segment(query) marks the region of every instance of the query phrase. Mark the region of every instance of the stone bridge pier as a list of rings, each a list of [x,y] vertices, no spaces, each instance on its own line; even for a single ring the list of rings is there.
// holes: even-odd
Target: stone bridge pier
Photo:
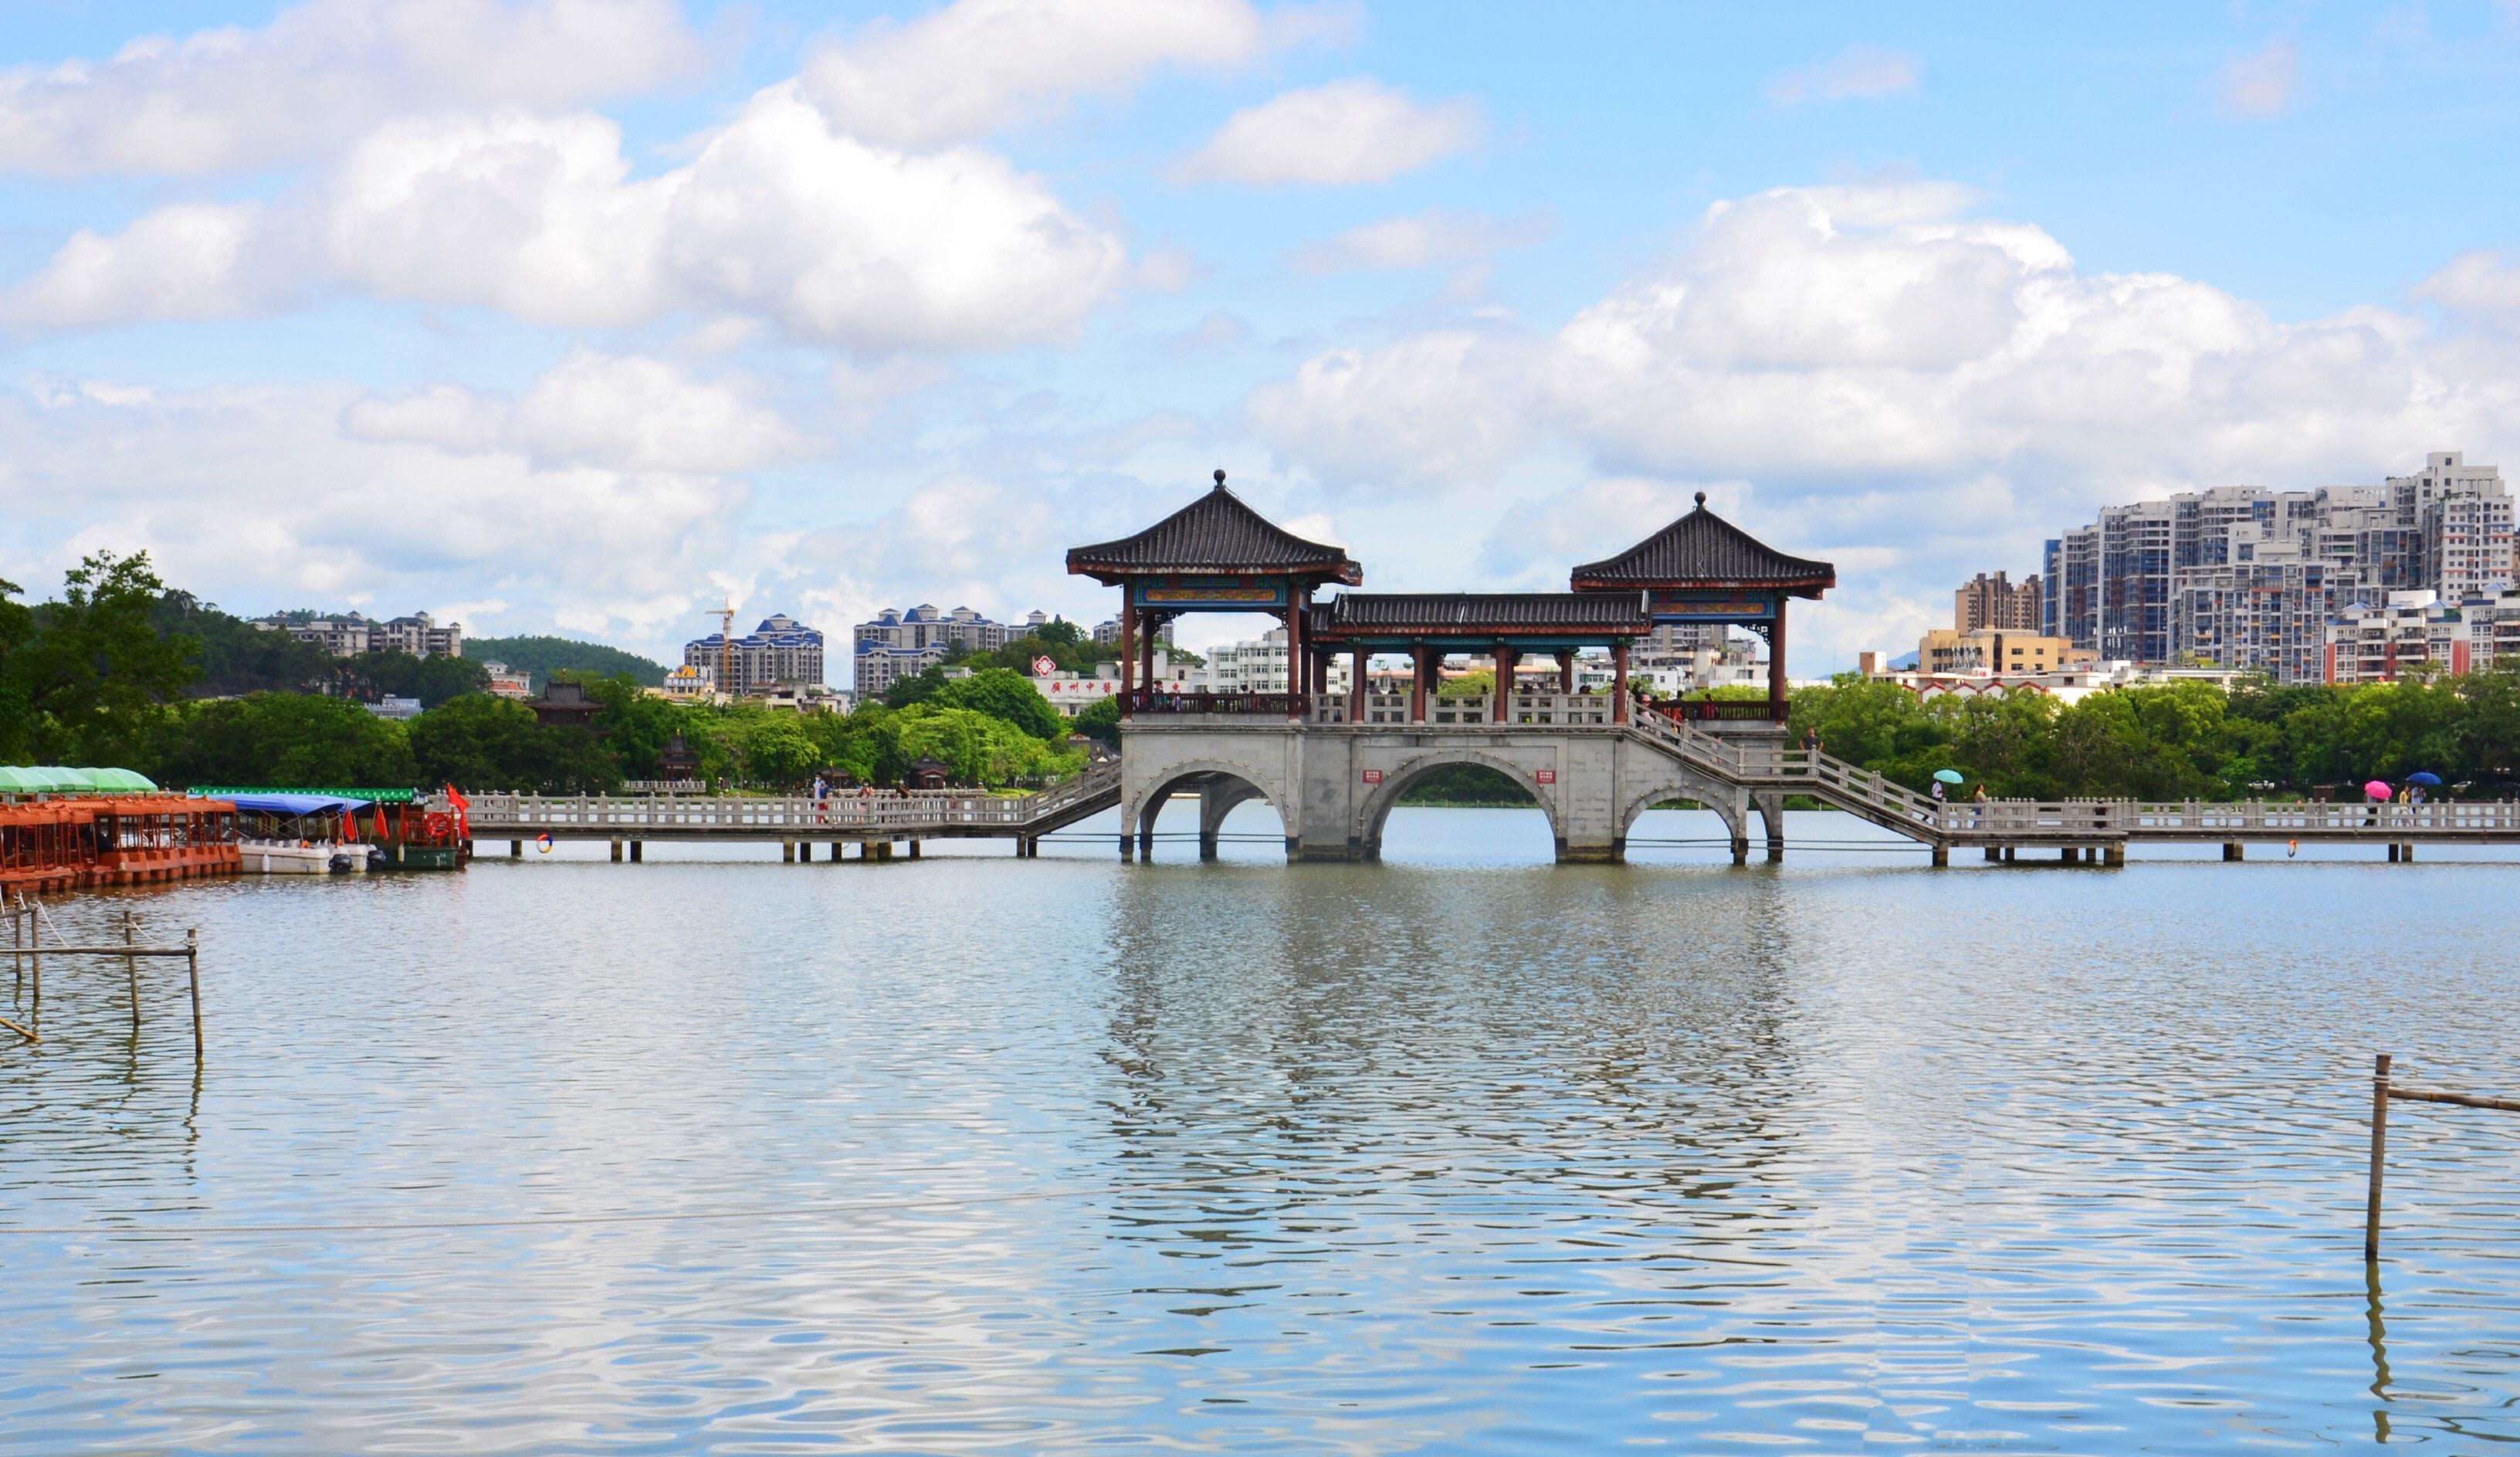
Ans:
[[[1653,804],[1675,798],[1697,800],[1724,818],[1737,863],[1749,854],[1749,814],[1760,811],[1771,859],[1781,857],[1781,797],[1710,778],[1626,734],[1494,724],[1432,726],[1305,724],[1230,715],[1189,715],[1170,720],[1149,716],[1132,720],[1124,731],[1121,854],[1150,853],[1157,819],[1175,795],[1197,794],[1200,856],[1214,858],[1219,828],[1229,810],[1255,797],[1271,804],[1283,821],[1289,861],[1378,861],[1386,817],[1411,786],[1434,770],[1471,763],[1501,772],[1528,792],[1551,824],[1555,859],[1564,863],[1623,861],[1630,828]]]

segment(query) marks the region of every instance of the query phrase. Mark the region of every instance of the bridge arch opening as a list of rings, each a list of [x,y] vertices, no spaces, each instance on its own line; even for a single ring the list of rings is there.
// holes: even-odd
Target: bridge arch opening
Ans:
[[[1668,772],[1650,776],[1618,806],[1617,836],[1627,858],[1662,859],[1666,850],[1686,859],[1698,859],[1703,851],[1729,852],[1731,844],[1750,841],[1754,815],[1739,791],[1674,765]],[[1680,811],[1681,821],[1666,834],[1662,825],[1641,824],[1647,812],[1669,805]],[[1721,840],[1728,844],[1698,843]],[[1780,835],[1781,825],[1771,827]]]
[[[1368,861],[1383,859],[1387,825],[1392,811],[1401,807],[1471,810],[1493,817],[1488,832],[1475,840],[1479,859],[1557,859],[1566,849],[1552,790],[1536,782],[1534,771],[1475,751],[1435,751],[1386,773],[1382,783],[1359,805],[1356,835],[1359,855]],[[1537,810],[1542,823],[1534,825],[1518,811]],[[1528,835],[1529,855],[1518,854]]]
[[[1192,858],[1183,851],[1194,848],[1194,858],[1203,861],[1253,857],[1246,852],[1260,850],[1259,858],[1282,858],[1285,834],[1282,810],[1258,784],[1227,768],[1193,765],[1178,770],[1150,789],[1124,822],[1124,832],[1135,835],[1139,859],[1155,860],[1160,843],[1167,859]],[[1166,808],[1176,803],[1195,813],[1192,827],[1186,829],[1177,817],[1173,831],[1159,832],[1157,826]],[[1235,814],[1252,805],[1266,814]]]

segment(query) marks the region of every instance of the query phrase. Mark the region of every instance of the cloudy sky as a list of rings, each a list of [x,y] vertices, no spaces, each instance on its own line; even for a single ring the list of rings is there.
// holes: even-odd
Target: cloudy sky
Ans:
[[[838,629],[887,604],[1104,616],[1117,596],[1060,572],[1062,547],[1126,531],[1184,502],[1218,466],[1264,511],[1349,547],[1379,588],[1545,587],[1677,515],[1696,489],[1772,543],[1837,562],[1842,587],[1793,634],[1797,675],[1912,641],[1971,570],[2035,570],[2039,541],[2105,502],[2211,484],[2368,482],[2441,448],[2498,461],[2520,419],[2520,4],[1845,7],[1762,24],[1762,7],[968,0],[913,8],[699,0],[9,0],[0,37],[0,573],[43,595],[84,551],[150,549],[171,579],[240,613],[297,606],[437,612],[480,634],[558,630],[670,657],[719,596]]]

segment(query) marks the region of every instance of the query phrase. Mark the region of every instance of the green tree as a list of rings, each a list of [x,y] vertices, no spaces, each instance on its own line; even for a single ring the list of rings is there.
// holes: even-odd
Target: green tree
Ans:
[[[501,661],[511,669],[532,675],[538,686],[548,682],[553,673],[566,671],[587,678],[606,678],[626,675],[642,686],[661,686],[667,671],[663,663],[607,645],[547,635],[470,638],[463,644],[466,658],[479,661]]]
[[[475,660],[433,656],[423,658],[396,651],[362,654],[340,664],[338,677],[355,696],[371,701],[383,696],[418,698],[425,708],[433,708],[459,696],[485,692],[489,678],[485,668]]]
[[[605,705],[593,723],[626,779],[651,780],[662,777],[661,758],[675,732],[684,728],[688,710],[678,704],[645,693],[638,681],[626,672],[602,679],[563,672],[557,676],[578,680],[589,697]]]
[[[1065,738],[1065,720],[1026,678],[1007,668],[983,668],[967,677],[945,683],[930,700],[936,706],[972,709],[1009,722],[1037,738],[1048,740]]]
[[[795,712],[764,711],[745,724],[742,737],[742,760],[746,778],[756,783],[780,787],[792,786],[808,778],[824,762],[825,753]]]
[[[544,727],[522,704],[487,695],[469,695],[425,713],[410,725],[409,740],[424,784],[450,783],[464,790],[508,790],[565,794],[604,793],[617,787],[622,778],[616,761],[590,730],[582,728]]]
[[[52,760],[126,764],[148,751],[149,737],[162,706],[179,699],[192,676],[196,645],[189,637],[160,637],[151,617],[163,589],[144,551],[126,558],[99,551],[66,574],[63,598],[32,610],[32,631],[0,658],[0,703],[21,716],[18,751]]]
[[[1070,721],[1074,730],[1115,751],[1119,748],[1120,738],[1119,730],[1120,716],[1118,697],[1114,695],[1098,699],[1091,703]]]
[[[379,717],[344,700],[305,694],[264,693],[240,699],[199,702],[170,713],[158,725],[154,776],[168,786],[219,785],[293,789],[408,787],[422,781],[404,725]]]
[[[333,679],[338,662],[323,646],[294,638],[288,633],[261,628],[201,601],[189,592],[170,589],[161,595],[152,611],[152,621],[161,638],[189,638],[196,644],[192,663],[196,673],[187,690],[195,696],[229,697],[263,691],[309,692]]]

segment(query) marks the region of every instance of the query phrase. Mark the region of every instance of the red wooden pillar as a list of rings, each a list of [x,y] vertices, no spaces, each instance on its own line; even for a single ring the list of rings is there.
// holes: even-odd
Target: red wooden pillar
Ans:
[[[1369,655],[1363,647],[1353,649],[1351,663],[1351,688],[1348,719],[1352,723],[1365,723],[1369,718],[1368,707],[1369,695],[1367,666]]]
[[[1517,655],[1502,642],[1494,646],[1493,654],[1496,666],[1491,717],[1491,722],[1502,723],[1509,721],[1509,703]]]
[[[1419,724],[1426,722],[1428,691],[1428,682],[1432,669],[1429,649],[1424,643],[1413,644],[1412,655],[1414,666],[1410,722]]]
[[[1119,621],[1118,651],[1120,681],[1124,712],[1129,706],[1127,697],[1135,686],[1135,639],[1136,612],[1129,589],[1124,585],[1124,603]]]
[[[1574,691],[1575,682],[1574,654],[1573,650],[1559,650],[1555,655],[1559,669],[1559,694],[1564,695],[1571,695]]]
[[[1304,626],[1305,605],[1304,594],[1293,589],[1290,583],[1287,608],[1284,617],[1287,636],[1287,682],[1290,695],[1290,716],[1298,716],[1295,706],[1304,692]]]
[[[1788,716],[1788,707],[1785,667],[1786,638],[1785,598],[1778,596],[1770,635],[1771,656],[1770,684],[1770,706],[1772,722],[1784,723]]]
[[[1612,723],[1625,723],[1629,721],[1630,691],[1628,685],[1629,643],[1624,638],[1612,644],[1612,658],[1614,681],[1612,691]]]
[[[1142,682],[1148,691],[1155,690],[1157,677],[1155,660],[1164,620],[1162,615],[1149,613],[1143,633],[1143,665]]]

